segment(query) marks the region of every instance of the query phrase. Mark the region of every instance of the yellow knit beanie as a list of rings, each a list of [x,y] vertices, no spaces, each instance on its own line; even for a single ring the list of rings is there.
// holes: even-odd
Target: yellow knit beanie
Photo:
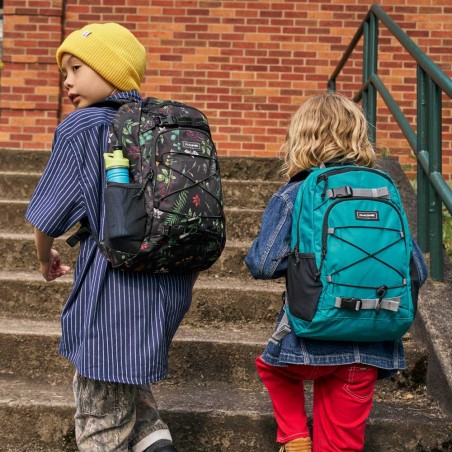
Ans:
[[[73,32],[66,38],[56,52],[56,57],[58,65],[61,71],[63,54],[67,53],[72,55],[84,62],[115,87],[121,91],[138,90],[143,79],[146,66],[146,52],[143,46],[127,28],[115,23],[106,23],[104,24],[91,24]]]

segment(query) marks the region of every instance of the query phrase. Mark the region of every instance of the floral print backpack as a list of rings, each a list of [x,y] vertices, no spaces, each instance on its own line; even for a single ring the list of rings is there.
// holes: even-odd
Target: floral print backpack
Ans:
[[[107,182],[105,194],[105,222],[102,241],[96,238],[99,248],[115,268],[158,273],[203,271],[212,266],[224,249],[226,237],[220,169],[216,151],[206,116],[196,108],[174,101],[149,97],[140,102],[121,100],[106,101],[105,104],[119,108],[112,122],[109,152],[122,149],[130,164],[130,183]]]

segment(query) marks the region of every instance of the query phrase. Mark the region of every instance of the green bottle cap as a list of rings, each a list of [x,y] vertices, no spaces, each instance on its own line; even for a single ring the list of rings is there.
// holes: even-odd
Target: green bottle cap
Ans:
[[[116,150],[115,150],[111,153],[104,153],[104,157],[106,169],[107,170],[111,168],[120,167],[124,167],[129,168],[130,164],[128,159],[123,156],[123,151],[120,149]]]

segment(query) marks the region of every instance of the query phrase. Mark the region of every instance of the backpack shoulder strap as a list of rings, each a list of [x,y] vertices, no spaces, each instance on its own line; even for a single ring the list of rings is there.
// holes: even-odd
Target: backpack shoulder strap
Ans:
[[[135,100],[128,98],[119,98],[117,99],[106,99],[95,103],[90,106],[91,107],[96,107],[101,108],[105,107],[109,108],[118,109],[123,105],[130,102],[136,102]]]
[[[283,308],[284,312],[276,328],[269,341],[270,342],[276,345],[286,336],[291,333],[292,329],[290,325],[287,313],[288,302],[287,301],[287,290],[282,295],[283,302],[284,304]]]
[[[293,176],[291,177],[289,182],[297,182],[304,181],[309,175],[313,170],[312,168],[308,168],[299,172]]]
[[[85,216],[80,222],[80,228],[65,241],[70,247],[74,247],[83,239],[91,235],[98,241],[98,239],[90,227],[88,219]],[[123,105],[130,102],[137,102],[132,99],[128,98],[121,98],[117,99],[107,99],[94,103],[89,107],[108,108],[112,108],[117,110]]]
[[[78,230],[67,239],[66,242],[70,247],[75,247],[80,241],[86,237],[90,236],[92,233],[92,231],[87,218],[85,216],[80,222],[80,226]]]

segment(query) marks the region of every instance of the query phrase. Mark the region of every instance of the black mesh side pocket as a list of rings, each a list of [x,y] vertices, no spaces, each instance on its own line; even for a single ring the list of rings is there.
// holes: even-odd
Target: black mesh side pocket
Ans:
[[[418,272],[416,266],[414,262],[413,257],[411,257],[410,262],[410,270],[411,288],[411,292],[414,310],[415,314],[417,312],[418,298],[418,296],[420,288],[420,280]]]
[[[316,313],[320,295],[322,290],[322,285],[320,281],[317,277],[317,266],[314,254],[298,254],[298,259],[292,254],[288,257],[287,280],[287,287],[288,303],[291,315],[307,321],[311,321]]]
[[[132,254],[138,253],[145,233],[147,215],[145,208],[145,196],[139,192],[143,189],[140,185],[132,184],[108,183],[105,193],[105,219],[104,240],[106,245],[112,249]]]

